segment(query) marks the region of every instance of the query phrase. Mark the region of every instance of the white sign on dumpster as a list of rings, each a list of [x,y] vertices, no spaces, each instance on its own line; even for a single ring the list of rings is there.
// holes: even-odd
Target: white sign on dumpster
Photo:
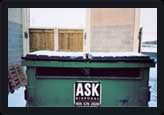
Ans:
[[[96,81],[77,81],[76,83],[75,81],[74,88],[74,102],[75,106],[94,106],[92,107],[100,106],[101,102],[101,86],[100,82]]]

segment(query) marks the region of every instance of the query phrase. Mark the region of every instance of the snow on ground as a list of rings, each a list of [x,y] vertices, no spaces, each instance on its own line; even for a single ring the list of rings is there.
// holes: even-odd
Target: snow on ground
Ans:
[[[155,67],[156,68],[151,68],[150,71],[149,85],[150,86],[151,86],[150,90],[151,94],[151,98],[149,103],[149,107],[157,107],[157,63]]]
[[[25,107],[26,101],[24,99],[24,93],[25,87],[22,87],[17,90],[14,90],[16,91],[12,94],[9,93],[8,98],[8,107]]]
[[[156,63],[155,68],[150,68],[150,73],[149,82],[149,86],[151,86],[150,90],[151,94],[150,102],[148,103],[149,105],[149,107],[157,107],[157,47],[155,47],[152,45],[148,47],[142,47],[142,52],[145,52],[143,54],[149,55],[150,57],[154,59]]]
[[[143,52],[153,52],[151,53],[156,52],[157,54],[157,45],[152,45],[148,44],[150,45],[142,45],[141,50]]]

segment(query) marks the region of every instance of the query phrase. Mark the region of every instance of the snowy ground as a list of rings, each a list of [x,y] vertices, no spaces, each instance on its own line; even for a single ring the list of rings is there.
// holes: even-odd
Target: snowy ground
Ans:
[[[151,98],[149,103],[149,107],[157,107],[157,63],[156,64],[155,68],[151,68],[150,71],[149,87],[150,85],[151,87],[150,89],[151,93]],[[8,97],[8,107],[25,107],[26,101],[24,99],[24,93],[25,87],[21,87],[23,88],[20,88],[13,93],[14,94],[9,94]],[[142,51],[145,52],[150,52],[152,53],[144,53],[142,54],[146,54],[150,56],[150,57],[155,59],[156,61],[157,62],[157,52],[155,51],[157,51],[153,46],[153,51],[155,52],[152,52],[151,47],[147,48],[149,47],[145,48],[142,48]],[[145,49],[147,50],[144,50]]]
[[[154,59],[156,63],[155,68],[151,68],[150,71],[149,86],[151,86],[150,90],[151,92],[151,98],[149,103],[149,107],[157,107],[157,46],[153,45],[146,47],[142,47],[142,50],[143,54],[149,55],[150,57]]]
[[[157,45],[144,45],[147,47],[142,47],[141,50],[145,52],[153,52],[151,53],[156,52],[157,52]]]
[[[151,92],[151,98],[149,103],[149,107],[157,107],[157,63],[155,68],[151,68],[150,71],[150,75],[149,86],[151,86],[150,90]]]
[[[8,107],[25,107],[26,101],[24,99],[24,93],[25,87],[22,87],[17,90],[14,90],[16,91],[12,94],[9,94],[8,97]]]

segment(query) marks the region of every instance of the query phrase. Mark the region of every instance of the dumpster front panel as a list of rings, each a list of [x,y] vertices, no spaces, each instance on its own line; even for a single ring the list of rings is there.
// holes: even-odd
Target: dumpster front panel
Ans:
[[[28,71],[30,75],[31,79],[29,80],[28,87],[28,93],[29,91],[28,98],[28,105],[31,106],[41,106],[48,107],[46,106],[53,107],[75,107],[74,100],[75,95],[74,92],[74,84],[78,81],[95,81],[100,82],[101,86],[101,102],[100,107],[112,107],[141,106],[147,106],[148,102],[147,100],[148,96],[148,84],[145,83],[148,81],[148,77],[146,77],[148,73],[149,70],[145,68],[141,70],[140,74],[139,76],[143,79],[134,80],[136,79],[131,79],[125,80],[119,79],[109,80],[111,79],[106,80],[102,80],[91,78],[87,78],[83,77],[82,79],[59,79],[49,78],[48,76],[44,76],[44,78],[37,78],[34,73],[36,69],[34,68],[29,68]]]

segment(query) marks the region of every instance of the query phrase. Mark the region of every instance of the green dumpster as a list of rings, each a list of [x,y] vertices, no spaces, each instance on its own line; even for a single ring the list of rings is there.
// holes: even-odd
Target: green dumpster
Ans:
[[[48,51],[38,51],[27,54],[25,57],[22,57],[22,65],[27,67],[26,73],[28,77],[28,81],[25,92],[25,98],[27,102],[27,107],[79,107],[122,107],[147,106],[150,99],[150,94],[148,82],[149,80],[149,68],[155,66],[154,60],[148,56],[137,53],[132,52],[110,53],[91,53],[87,54],[80,52],[72,52],[72,53]]]

